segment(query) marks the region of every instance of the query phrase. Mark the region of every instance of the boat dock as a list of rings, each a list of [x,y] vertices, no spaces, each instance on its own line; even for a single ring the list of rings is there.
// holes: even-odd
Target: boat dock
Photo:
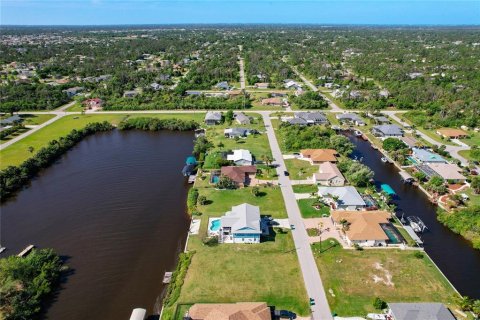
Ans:
[[[412,227],[407,225],[403,225],[404,230],[408,233],[411,238],[420,246],[423,245],[423,241],[420,238],[415,232]]]
[[[35,247],[34,245],[30,245],[28,246],[16,256],[20,257],[23,257],[29,254]]]
[[[189,184],[193,184],[194,183],[196,179],[196,175],[190,175],[188,178],[188,182]]]
[[[166,284],[170,283],[172,276],[173,272],[165,272],[163,280],[163,283]]]

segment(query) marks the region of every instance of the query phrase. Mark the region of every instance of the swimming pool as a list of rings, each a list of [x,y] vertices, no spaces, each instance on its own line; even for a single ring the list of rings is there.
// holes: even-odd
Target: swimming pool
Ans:
[[[418,164],[420,163],[414,158],[410,156],[406,158],[408,159],[406,160],[408,160],[413,164],[415,165]]]
[[[218,232],[220,228],[220,219],[214,219],[216,220],[212,220],[209,227],[209,230],[213,232]]]
[[[403,242],[402,241],[397,234],[392,228],[391,226],[385,225],[381,225],[382,228],[385,233],[389,239],[390,243],[394,244],[398,244]]]
[[[382,191],[386,192],[389,195],[394,195],[396,194],[394,190],[387,184],[381,184],[381,187]]]
[[[218,182],[220,177],[216,175],[215,175],[213,176],[212,177],[212,183],[217,183]]]

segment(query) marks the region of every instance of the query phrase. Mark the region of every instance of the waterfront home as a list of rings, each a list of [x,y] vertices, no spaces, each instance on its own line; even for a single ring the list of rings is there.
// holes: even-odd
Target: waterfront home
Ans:
[[[91,98],[93,99],[88,99],[83,102],[83,105],[84,103],[86,109],[92,110],[94,111],[101,110],[103,105],[103,100],[99,98]]]
[[[398,126],[394,124],[390,124],[386,125],[380,125],[374,126],[371,130],[371,131],[374,136],[381,137],[402,137],[404,133],[402,129]]]
[[[261,320],[271,320],[271,310],[265,302],[239,302],[235,303],[209,304],[196,304],[192,305],[184,319],[187,320]]]
[[[318,195],[324,199],[333,209],[340,210],[361,210],[367,207],[367,206],[364,200],[358,192],[355,187],[351,186],[332,187],[328,186],[323,186],[318,188]]]
[[[345,239],[349,246],[358,245],[363,247],[386,246],[388,241],[390,240],[385,231],[386,228],[393,228],[390,223],[391,214],[385,211],[331,211],[331,219],[334,225],[341,228],[345,236]]]
[[[339,121],[341,123],[349,123],[354,124],[358,126],[363,126],[366,124],[360,116],[355,113],[339,113],[341,114],[337,114],[336,117]]]
[[[232,161],[236,165],[241,166],[245,166],[252,165],[253,163],[253,157],[249,150],[239,149],[235,150],[233,150],[232,153],[227,155],[227,160]]]
[[[460,173],[462,170],[458,165],[449,163],[430,163],[426,165],[431,169],[439,176],[445,180],[450,181],[452,181],[456,183],[463,183],[466,181],[466,177],[464,176]]]
[[[236,112],[234,115],[235,121],[239,124],[243,125],[247,125],[251,123],[250,119],[249,117],[244,114],[246,113],[240,112]]]
[[[213,125],[220,124],[222,120],[222,114],[221,112],[213,111],[208,111],[205,116],[205,118],[204,120],[206,125]]]
[[[387,314],[390,320],[453,320],[456,319],[449,310],[442,303],[426,302],[421,302],[419,303],[388,303],[388,309]]]
[[[255,177],[257,170],[256,166],[250,165],[245,166],[225,166],[221,168],[221,175],[229,178],[239,187],[243,187],[248,185],[252,182]]]
[[[16,114],[0,121],[0,125],[3,127],[4,126],[9,126],[21,123],[23,122],[23,119],[18,115]]]
[[[226,212],[226,214],[220,218],[219,241],[223,243],[260,243],[260,237],[262,233],[260,210],[258,206],[254,206],[246,203],[231,207],[231,211]]]
[[[390,124],[390,120],[387,117],[383,116],[373,116],[372,118],[374,119],[375,123],[380,124],[378,125],[386,124]]]
[[[275,98],[268,98],[262,99],[261,103],[262,105],[273,106],[281,106],[285,105],[285,100],[281,98],[277,97],[273,97]]]
[[[286,122],[292,125],[308,126],[308,122],[304,119],[300,118],[297,118],[293,117],[295,118],[290,118],[283,120]]]
[[[254,86],[257,89],[268,89],[269,85],[269,83],[255,83]]]
[[[313,174],[313,181],[317,184],[328,186],[343,186],[345,183],[345,179],[335,164],[331,162],[322,162],[319,167],[319,172]]]
[[[400,137],[400,140],[406,144],[410,149],[418,146],[419,144],[419,143],[415,138],[407,136],[402,136],[404,137]]]
[[[295,113],[294,118],[306,120],[304,121],[309,125],[313,125],[328,124],[329,122],[328,120],[323,113],[319,112],[299,112]]]
[[[66,93],[68,97],[72,97],[76,95],[85,89],[82,87],[72,87],[62,91]]]
[[[437,129],[436,133],[441,136],[447,139],[459,139],[466,138],[468,135],[468,133],[463,130],[459,129],[445,128],[440,128],[442,129]]]
[[[227,81],[223,81],[218,83],[215,85],[215,88],[225,90],[230,90],[231,87],[229,86]]]
[[[301,160],[302,159],[308,160],[311,164],[319,164],[325,162],[337,162],[337,157],[336,157],[338,154],[336,150],[332,149],[304,149],[300,151]]]
[[[439,155],[428,150],[420,148],[412,148],[412,158],[414,158],[417,162],[424,163],[446,163],[447,161]]]
[[[246,128],[240,128],[237,127],[233,128],[228,128],[224,130],[224,134],[226,138],[246,137],[247,136],[257,131],[255,130],[254,130]]]

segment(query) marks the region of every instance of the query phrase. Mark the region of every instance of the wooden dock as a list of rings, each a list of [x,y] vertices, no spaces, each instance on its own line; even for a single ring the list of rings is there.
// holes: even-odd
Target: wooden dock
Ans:
[[[165,272],[163,280],[163,283],[166,284],[170,283],[172,276],[173,273],[171,272]]]
[[[35,247],[34,245],[30,245],[28,246],[16,256],[20,257],[23,257],[29,254]]]

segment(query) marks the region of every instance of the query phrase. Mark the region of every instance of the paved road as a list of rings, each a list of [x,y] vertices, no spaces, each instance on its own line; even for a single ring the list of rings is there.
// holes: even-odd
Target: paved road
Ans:
[[[289,178],[285,177],[283,172],[286,168],[280,148],[273,129],[269,114],[269,112],[262,112],[263,119],[266,126],[269,141],[273,156],[275,160],[274,164],[278,165],[277,170],[279,177],[279,181],[290,223],[297,227],[292,232],[293,237],[300,265],[308,295],[315,300],[315,306],[312,306],[312,315],[314,320],[333,320],[320,275],[315,261],[313,255],[307,235]]]
[[[340,112],[344,110],[341,108],[334,102],[328,97],[320,91],[319,91],[317,87],[312,83],[302,74],[298,71],[296,67],[292,66],[291,67],[292,69],[296,75],[300,77],[300,78],[312,91],[317,92],[328,102],[331,108],[331,111],[338,112]]]
[[[446,151],[450,153],[452,157],[457,159],[461,162],[463,166],[468,166],[468,160],[460,155],[458,151],[466,150],[470,150],[470,146],[463,144],[457,146],[445,145],[446,147]],[[422,138],[430,143],[441,147],[442,143],[438,142],[422,132],[418,130],[416,130],[416,131]],[[388,115],[393,119],[399,123],[404,126],[408,125],[409,124],[403,121],[395,114],[397,112],[391,111],[383,111],[383,113]]]
[[[241,89],[245,89],[245,80],[244,63],[244,59],[240,57],[239,58],[240,76],[240,85]]]

